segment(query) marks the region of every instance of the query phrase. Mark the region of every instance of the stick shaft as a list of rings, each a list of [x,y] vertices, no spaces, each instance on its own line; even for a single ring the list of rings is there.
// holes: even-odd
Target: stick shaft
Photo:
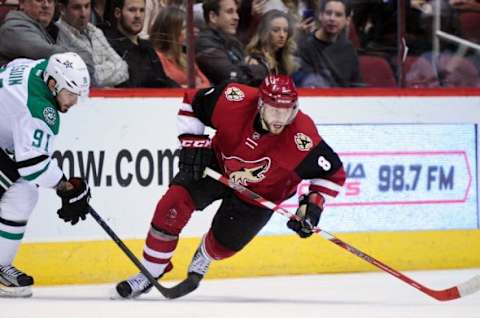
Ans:
[[[146,277],[161,294],[166,297],[166,288],[160,285],[158,282],[150,273],[141,263],[138,259],[131,251],[116,234],[108,225],[96,211],[90,206],[90,213],[95,220],[104,230],[124,253],[134,264]]]

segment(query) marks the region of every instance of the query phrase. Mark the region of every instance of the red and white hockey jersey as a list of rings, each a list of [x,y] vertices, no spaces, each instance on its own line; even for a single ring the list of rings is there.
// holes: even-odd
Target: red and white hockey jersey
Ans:
[[[315,125],[310,117],[299,111],[293,122],[278,135],[271,134],[261,127],[257,103],[259,96],[256,88],[230,82],[227,86],[203,89],[198,91],[190,91],[185,94],[184,101],[178,116],[179,134],[203,134],[206,125],[216,130],[212,142],[213,147],[223,174],[233,181],[242,184],[265,198],[278,204],[294,194],[299,183],[303,180],[310,180],[310,190],[320,192],[325,198],[327,202],[337,196],[345,181],[345,172],[338,156],[319,135]]]

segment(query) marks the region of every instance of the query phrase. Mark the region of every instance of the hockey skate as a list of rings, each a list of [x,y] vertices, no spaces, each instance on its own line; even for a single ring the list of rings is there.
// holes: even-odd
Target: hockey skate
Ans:
[[[211,260],[202,252],[201,245],[196,251],[189,266],[188,271],[187,278],[182,281],[173,287],[169,289],[167,298],[173,299],[185,296],[186,295],[197,289],[200,283],[206,273],[207,273]]]
[[[196,251],[189,266],[188,271],[188,276],[195,275],[199,277],[198,283],[204,277],[208,270],[211,262],[211,259],[205,255],[200,246]]]
[[[116,290],[119,296],[123,298],[135,298],[141,295],[150,291],[153,286],[143,273],[140,273],[131,277],[126,280],[121,282],[116,285]]]
[[[135,298],[143,294],[149,293],[153,286],[147,278],[143,273],[139,273],[123,281],[119,282],[116,286],[116,291],[121,298]],[[156,278],[158,281],[163,275],[172,270],[173,267],[171,263],[169,263],[166,268],[163,274]]]
[[[0,265],[0,297],[32,297],[32,291],[31,287],[34,282],[33,277],[32,277],[10,265]]]

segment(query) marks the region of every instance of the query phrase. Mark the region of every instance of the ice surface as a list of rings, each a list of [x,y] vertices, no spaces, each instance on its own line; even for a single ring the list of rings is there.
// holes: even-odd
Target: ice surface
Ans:
[[[241,318],[288,318],[305,317],[364,318],[480,318],[480,292],[461,299],[443,303],[433,299],[386,273],[362,273],[360,274],[345,274],[237,279],[203,281],[200,287],[193,293],[177,300],[164,300],[156,290],[135,300],[111,300],[113,285],[45,287],[34,287],[34,297],[27,299],[0,299],[0,318],[160,318],[164,317],[173,318]],[[463,270],[408,272],[404,274],[432,289],[443,289],[454,286],[480,273],[480,269]],[[173,281],[164,283],[171,286]]]

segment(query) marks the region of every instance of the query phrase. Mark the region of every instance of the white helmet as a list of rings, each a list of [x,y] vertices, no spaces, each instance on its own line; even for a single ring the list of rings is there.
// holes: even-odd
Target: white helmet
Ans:
[[[90,77],[85,63],[77,53],[69,52],[52,55],[49,59],[47,66],[44,72],[44,81],[47,82],[51,77],[56,81],[55,90],[55,94],[58,94],[63,88],[79,96],[88,96],[90,83]]]

